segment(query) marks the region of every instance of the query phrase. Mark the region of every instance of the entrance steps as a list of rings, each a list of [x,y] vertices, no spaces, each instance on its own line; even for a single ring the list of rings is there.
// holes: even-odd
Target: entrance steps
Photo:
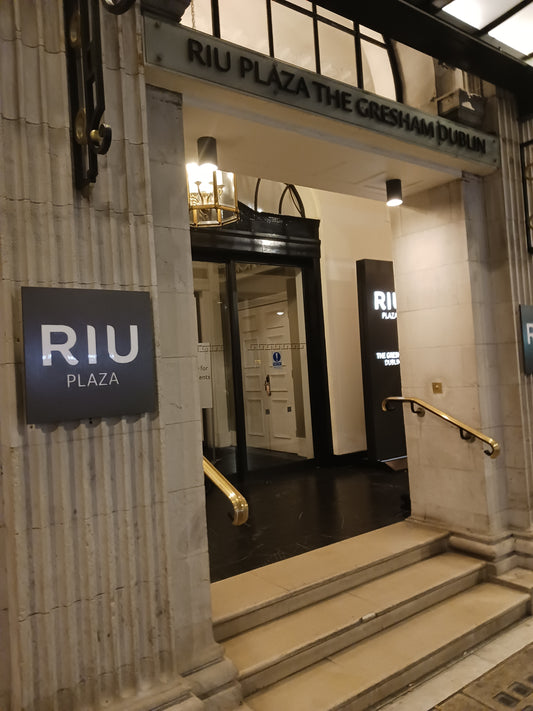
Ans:
[[[212,594],[215,637],[224,645],[226,654],[236,665],[247,705],[254,711],[323,711],[336,709],[367,710],[525,616],[529,611],[529,594],[487,581],[484,562],[448,550],[446,532],[405,521],[213,584]]]

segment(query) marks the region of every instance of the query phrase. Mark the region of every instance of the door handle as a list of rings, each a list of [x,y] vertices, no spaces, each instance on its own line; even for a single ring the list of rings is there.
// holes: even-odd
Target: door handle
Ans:
[[[267,396],[271,396],[270,377],[267,373],[266,379],[265,377],[264,387],[265,391],[267,394]]]

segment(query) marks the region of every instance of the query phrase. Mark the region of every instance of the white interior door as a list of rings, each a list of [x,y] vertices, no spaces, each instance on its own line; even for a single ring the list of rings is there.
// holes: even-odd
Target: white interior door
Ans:
[[[287,300],[277,296],[265,304],[263,297],[260,304],[243,306],[239,311],[243,372],[243,383],[247,441],[248,446],[278,451],[297,453],[296,428],[292,359]]]

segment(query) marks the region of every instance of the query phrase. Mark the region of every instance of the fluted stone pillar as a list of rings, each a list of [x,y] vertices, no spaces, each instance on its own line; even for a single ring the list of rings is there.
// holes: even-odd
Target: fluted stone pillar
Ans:
[[[0,708],[4,711],[74,711],[78,710],[141,711],[158,708],[192,711],[237,707],[240,698],[233,668],[212,638],[198,399],[194,375],[195,333],[189,245],[184,210],[166,222],[151,195],[150,158],[158,164],[162,146],[149,146],[142,58],[142,24],[138,7],[118,17],[102,12],[106,122],[113,127],[113,140],[109,153],[99,159],[99,178],[86,198],[73,188],[62,2],[0,1],[0,400]],[[21,286],[140,290],[150,292],[154,311],[159,407],[155,414],[44,425],[26,425],[24,415]],[[172,142],[173,184],[163,200],[174,203],[183,199],[182,165]],[[153,203],[159,216],[154,240]],[[175,121],[177,105],[169,105]]]

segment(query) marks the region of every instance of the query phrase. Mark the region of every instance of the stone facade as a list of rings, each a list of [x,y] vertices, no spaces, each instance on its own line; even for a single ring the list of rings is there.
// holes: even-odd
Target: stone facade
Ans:
[[[84,197],[74,189],[70,155],[70,129],[62,2],[0,1],[0,328],[0,380],[2,411],[0,422],[0,707],[4,711],[75,711],[79,709],[207,711],[237,708],[242,700],[233,667],[213,640],[202,464],[199,396],[196,380],[196,327],[185,181],[181,95],[145,85],[142,55],[142,22],[138,6],[119,17],[105,13],[102,23],[106,120],[113,128],[112,150],[99,160],[99,180]],[[432,382],[443,382],[442,408],[500,440],[503,454],[495,461],[483,456],[481,444],[458,443],[458,433],[443,423],[406,414],[413,517],[452,529],[454,545],[488,557],[500,571],[518,562],[533,568],[533,455],[531,447],[533,387],[520,362],[518,304],[533,302],[530,260],[523,229],[519,144],[533,133],[533,125],[516,123],[511,98],[501,94],[491,101],[492,121],[502,143],[502,168],[484,180],[468,174],[441,187],[420,191],[392,214],[404,393],[433,401]],[[157,414],[42,426],[24,424],[21,286],[140,290],[150,293],[154,312],[159,405]]]

